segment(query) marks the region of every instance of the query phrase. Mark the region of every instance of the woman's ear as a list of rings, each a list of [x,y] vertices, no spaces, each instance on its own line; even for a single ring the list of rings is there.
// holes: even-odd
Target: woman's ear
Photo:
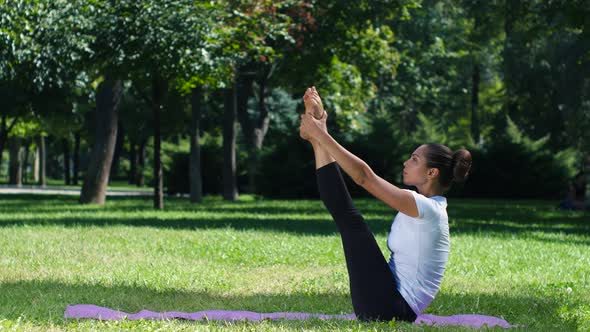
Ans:
[[[438,176],[439,174],[439,170],[436,168],[430,168],[427,173],[427,174],[430,178],[434,178]]]

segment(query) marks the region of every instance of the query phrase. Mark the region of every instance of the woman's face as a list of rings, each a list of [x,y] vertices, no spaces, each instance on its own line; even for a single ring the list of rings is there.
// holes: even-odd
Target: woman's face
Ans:
[[[403,174],[403,184],[410,186],[417,186],[426,183],[427,179],[427,175],[428,169],[426,164],[425,153],[426,145],[422,145],[413,152],[408,160],[403,163],[404,167]]]

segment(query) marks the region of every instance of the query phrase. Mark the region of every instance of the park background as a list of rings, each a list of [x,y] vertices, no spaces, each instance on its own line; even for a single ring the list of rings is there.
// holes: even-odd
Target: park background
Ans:
[[[299,137],[299,116],[303,111],[302,97],[307,86],[316,86],[330,115],[327,129],[337,141],[368,163],[378,175],[400,186],[403,162],[420,143],[434,142],[471,150],[474,164],[468,181],[449,191],[451,232],[458,235],[440,301],[433,304],[433,314],[486,313],[547,330],[557,327],[588,328],[590,320],[587,247],[590,242],[588,213],[555,210],[574,173],[590,170],[590,6],[587,1],[449,0],[299,1],[212,1],[0,0],[0,181],[10,187],[80,189],[78,196],[27,194],[0,196],[3,231],[2,290],[0,323],[19,328],[72,327],[60,317],[66,302],[94,301],[122,309],[205,310],[207,302],[233,309],[351,312],[346,299],[347,286],[337,236],[318,198],[311,145]],[[383,245],[393,214],[346,177],[349,189]],[[188,285],[169,272],[184,259],[193,260],[196,253],[212,255],[203,265],[222,276]],[[261,290],[232,277],[232,263],[242,267],[245,278],[254,284],[256,272],[274,278],[282,270],[288,277],[275,288],[299,296],[273,295],[258,303]],[[161,267],[148,274],[150,259],[139,257],[128,270],[103,271],[98,261],[125,263],[124,256],[143,247]],[[38,299],[49,311],[37,311],[24,294],[52,288],[48,300]],[[107,197],[107,188],[143,194],[136,197]],[[85,259],[67,257],[90,247],[98,250]],[[340,304],[316,298],[304,303],[309,294],[322,294]],[[155,291],[165,284],[171,288],[169,298]],[[83,284],[102,298],[84,297]],[[229,306],[221,294],[242,304]],[[291,327],[287,324],[265,326],[270,329]],[[164,240],[152,232],[170,232]],[[136,240],[131,246],[117,236]],[[315,321],[319,330],[332,328]],[[509,297],[489,295],[489,289]],[[212,239],[225,238],[226,247]],[[321,249],[327,236],[328,253]],[[292,259],[295,252],[310,255]],[[112,240],[112,247],[96,249]],[[308,279],[295,268],[311,273]],[[22,296],[22,303],[7,299]],[[239,242],[244,250],[232,251]],[[136,277],[146,282],[139,288]]]

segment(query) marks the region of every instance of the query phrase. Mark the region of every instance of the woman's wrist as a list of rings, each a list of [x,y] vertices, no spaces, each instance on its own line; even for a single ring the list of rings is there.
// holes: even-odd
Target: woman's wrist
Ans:
[[[328,132],[324,131],[320,131],[318,135],[314,138],[317,143],[321,145],[324,144],[326,144],[329,140],[331,136],[330,136]]]
[[[314,149],[322,147],[321,146],[321,145],[316,139],[312,138],[311,138],[308,140]]]

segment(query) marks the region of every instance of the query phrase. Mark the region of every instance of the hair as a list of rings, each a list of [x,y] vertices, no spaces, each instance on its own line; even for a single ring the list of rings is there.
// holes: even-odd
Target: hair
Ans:
[[[454,152],[448,147],[444,145],[435,143],[427,143],[425,155],[427,167],[430,168],[437,168],[439,171],[439,183],[444,190],[449,190],[453,183],[458,183],[466,181],[470,171],[472,162],[472,157],[470,152],[465,149],[460,149]]]

